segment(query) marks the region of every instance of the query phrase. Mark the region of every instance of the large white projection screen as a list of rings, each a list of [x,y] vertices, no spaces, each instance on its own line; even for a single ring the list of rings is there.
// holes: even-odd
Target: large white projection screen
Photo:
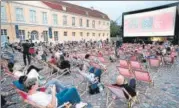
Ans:
[[[162,9],[146,12],[132,14],[124,15],[124,37],[139,37],[146,36],[144,37],[157,36],[174,36],[175,24],[176,10],[176,6],[172,7],[170,7],[168,8]]]

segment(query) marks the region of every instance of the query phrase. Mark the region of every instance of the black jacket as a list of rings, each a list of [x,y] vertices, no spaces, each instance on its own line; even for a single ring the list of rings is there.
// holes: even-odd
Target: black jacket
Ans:
[[[28,43],[23,43],[22,45],[23,49],[23,53],[29,53],[29,48],[32,46]]]
[[[113,86],[122,87],[133,97],[136,96],[136,91],[131,87],[127,84],[118,85],[116,84],[112,84]],[[129,99],[128,95],[123,91],[126,98]]]

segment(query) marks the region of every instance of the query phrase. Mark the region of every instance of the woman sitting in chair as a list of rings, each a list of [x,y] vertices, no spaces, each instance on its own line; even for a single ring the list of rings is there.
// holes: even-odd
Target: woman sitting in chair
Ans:
[[[113,86],[122,87],[133,97],[137,96],[136,95],[136,91],[135,90],[136,86],[136,82],[135,79],[131,79],[129,84],[125,83],[124,77],[120,75],[117,77],[117,79],[116,84],[112,84]],[[125,97],[128,99],[129,99],[129,96],[124,92]]]
[[[56,84],[52,86],[51,87],[51,94],[49,94],[45,92],[37,91],[38,89],[38,84],[36,79],[28,79],[25,83],[25,87],[27,88],[28,92],[28,100],[32,101],[32,102],[40,107],[45,108],[56,108],[61,105],[62,105],[67,102],[69,102],[74,105],[75,103],[77,108],[82,108],[87,105],[86,103],[82,103],[79,95],[76,89],[77,88],[67,88],[63,87],[57,88],[59,86],[54,86],[58,84]]]

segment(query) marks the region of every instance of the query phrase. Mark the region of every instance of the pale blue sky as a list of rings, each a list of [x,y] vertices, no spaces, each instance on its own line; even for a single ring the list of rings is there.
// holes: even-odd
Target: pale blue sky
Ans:
[[[82,6],[87,7],[87,8],[94,7],[94,9],[101,11],[109,16],[110,19],[115,20],[119,18],[118,22],[120,23],[122,20],[118,17],[122,16],[122,13],[125,12],[135,10],[144,9],[146,8],[158,6],[172,3],[176,2],[178,1],[65,1],[68,2]]]

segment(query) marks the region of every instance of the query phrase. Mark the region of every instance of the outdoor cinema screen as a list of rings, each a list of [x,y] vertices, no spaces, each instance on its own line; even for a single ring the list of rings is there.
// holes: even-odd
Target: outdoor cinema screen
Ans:
[[[172,7],[170,7],[162,9],[155,10],[151,11],[138,13],[132,14],[128,14],[124,15],[124,37],[139,37],[146,36],[144,37],[157,36],[174,36],[175,24],[176,10],[176,6]]]

